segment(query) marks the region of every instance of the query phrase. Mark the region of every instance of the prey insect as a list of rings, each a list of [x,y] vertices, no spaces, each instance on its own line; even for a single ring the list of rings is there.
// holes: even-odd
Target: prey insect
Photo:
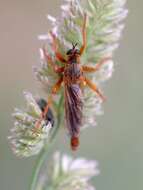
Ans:
[[[54,124],[54,116],[50,107],[49,108],[46,114],[44,119],[46,123],[47,126],[49,123],[50,123],[53,128]],[[42,99],[37,100],[37,103],[40,108],[43,113],[45,108],[46,108],[47,104],[47,102],[45,100],[41,98]]]
[[[59,76],[59,78],[55,85],[52,87],[50,96],[48,97],[47,104],[42,113],[40,118],[37,122],[35,126],[35,128],[39,128],[43,118],[44,120],[49,109],[49,107],[52,103],[53,96],[57,93],[61,87],[61,86],[63,82],[64,90],[64,96],[65,114],[66,126],[69,132],[71,139],[71,146],[72,150],[76,150],[79,144],[79,140],[80,128],[82,125],[82,121],[83,113],[82,115],[83,103],[82,99],[83,93],[82,87],[87,86],[90,88],[103,100],[105,100],[105,98],[100,91],[96,85],[86,77],[84,73],[89,72],[95,72],[100,69],[101,65],[111,58],[108,57],[103,59],[98,63],[97,63],[95,67],[85,66],[81,66],[80,63],[80,58],[84,52],[84,51],[86,47],[86,29],[87,17],[85,13],[84,17],[82,29],[82,41],[83,39],[82,45],[80,49],[76,48],[77,44],[73,45],[73,47],[67,51],[66,56],[66,58],[62,55],[58,49],[57,40],[56,36],[51,32],[50,33],[50,34],[52,38],[52,48],[55,54],[55,58],[63,64],[62,68],[57,65],[43,47],[43,51],[45,58],[50,65],[50,66]]]

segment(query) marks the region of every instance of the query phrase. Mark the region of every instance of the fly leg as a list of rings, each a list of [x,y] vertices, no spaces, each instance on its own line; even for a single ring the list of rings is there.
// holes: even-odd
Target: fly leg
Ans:
[[[50,33],[53,40],[53,42],[52,47],[55,53],[56,58],[63,63],[66,63],[67,62],[65,58],[63,56],[58,50],[57,45],[57,40],[55,35],[51,32]]]
[[[87,16],[88,15],[84,14],[84,19],[83,23],[82,32],[83,44],[80,49],[80,55],[82,55],[86,47],[86,42],[87,44],[86,39],[86,26],[87,20]]]
[[[82,66],[82,70],[85,72],[95,72],[99,70],[103,64],[112,59],[110,58],[112,57],[105,57],[107,58],[103,58],[100,62],[95,65],[95,67],[86,66]]]
[[[97,87],[96,84],[92,83],[92,81],[91,81],[85,77],[84,76],[84,80],[83,78],[85,85],[89,86],[92,90],[96,92],[99,97],[104,101],[107,99],[105,98]]]
[[[52,86],[51,94],[48,99],[47,102],[47,104],[39,119],[36,123],[35,126],[34,131],[39,128],[40,128],[40,127],[42,120],[44,120],[48,111],[49,107],[52,103],[53,94],[54,96],[59,90],[63,81],[63,77],[61,77],[53,87]]]
[[[44,55],[44,56],[46,60],[54,71],[57,73],[62,73],[64,70],[64,65],[63,67],[59,67],[55,64],[50,56],[46,51],[45,47],[43,47],[43,50],[42,48]]]

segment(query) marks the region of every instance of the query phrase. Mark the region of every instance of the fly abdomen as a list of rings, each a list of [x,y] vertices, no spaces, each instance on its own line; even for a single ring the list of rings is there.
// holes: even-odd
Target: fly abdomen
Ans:
[[[70,85],[65,85],[65,111],[66,125],[68,130],[71,137],[71,143],[72,149],[77,149],[75,148],[79,145],[78,138],[80,130],[80,126],[82,125],[82,110],[83,106],[82,97],[82,93],[79,84],[74,84]]]

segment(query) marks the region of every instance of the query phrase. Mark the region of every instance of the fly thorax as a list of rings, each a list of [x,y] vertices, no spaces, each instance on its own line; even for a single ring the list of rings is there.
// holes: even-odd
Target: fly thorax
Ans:
[[[65,70],[64,74],[67,79],[69,80],[67,81],[75,82],[80,78],[81,74],[80,66],[76,63],[71,63],[73,64],[68,64],[68,65]]]

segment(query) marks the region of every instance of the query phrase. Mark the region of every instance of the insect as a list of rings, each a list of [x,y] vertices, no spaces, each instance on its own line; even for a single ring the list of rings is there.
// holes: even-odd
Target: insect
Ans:
[[[98,63],[97,63],[95,67],[83,66],[80,65],[80,58],[84,52],[84,51],[86,47],[86,30],[87,16],[85,13],[84,17],[82,29],[82,37],[83,43],[80,49],[76,48],[78,44],[73,44],[71,49],[68,50],[66,54],[67,59],[62,55],[58,49],[57,44],[57,38],[51,31],[50,34],[52,38],[52,48],[55,54],[55,58],[60,61],[64,65],[61,67],[57,66],[57,64],[53,62],[52,58],[50,56],[43,47],[43,52],[46,60],[50,63],[50,67],[58,74],[59,74],[59,78],[55,85],[52,87],[50,96],[48,98],[47,104],[43,111],[40,118],[34,127],[38,128],[40,126],[41,122],[46,116],[47,113],[52,102],[53,95],[55,95],[59,90],[63,82],[64,90],[64,96],[65,114],[66,126],[69,132],[71,139],[71,148],[72,150],[76,150],[79,144],[79,140],[80,128],[82,125],[82,112],[83,104],[82,100],[83,90],[82,91],[83,86],[87,86],[91,88],[102,100],[105,100],[105,98],[97,87],[95,83],[94,85],[87,77],[85,77],[84,73],[89,72],[95,72],[100,69],[100,66],[104,63],[109,59],[111,59],[109,57],[105,58]]]
[[[46,124],[47,126],[50,121],[52,128],[54,125],[54,116],[51,109],[50,110],[50,106],[46,114],[44,120],[45,118]],[[37,103],[40,108],[43,113],[45,108],[46,108],[47,104],[46,100],[45,100],[41,98],[42,99],[38,99],[37,102]]]

